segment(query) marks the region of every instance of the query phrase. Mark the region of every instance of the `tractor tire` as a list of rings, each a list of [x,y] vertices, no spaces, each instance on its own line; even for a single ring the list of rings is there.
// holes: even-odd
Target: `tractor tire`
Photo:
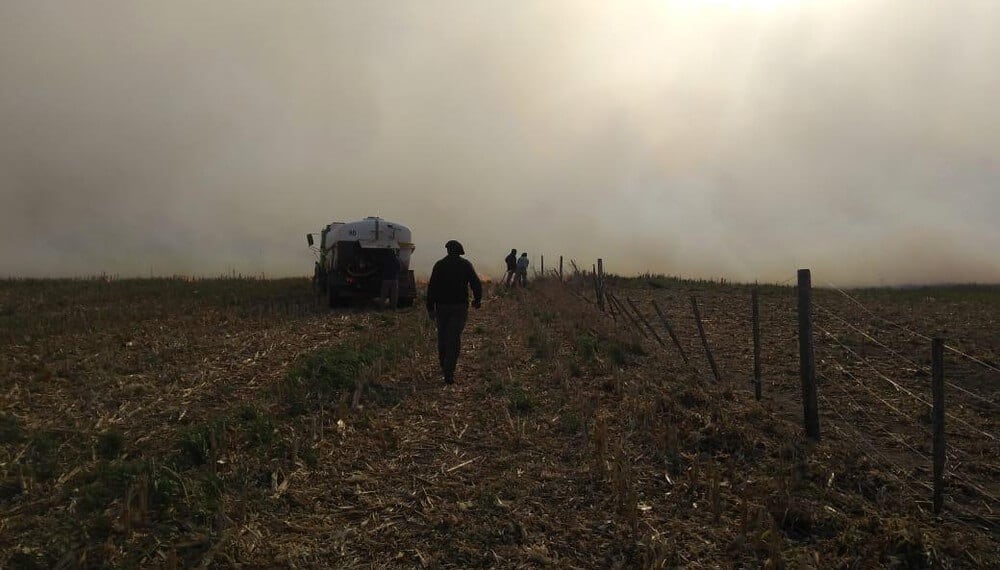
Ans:
[[[322,295],[327,293],[327,275],[321,270],[319,263],[315,263],[314,272],[312,283],[317,295]]]

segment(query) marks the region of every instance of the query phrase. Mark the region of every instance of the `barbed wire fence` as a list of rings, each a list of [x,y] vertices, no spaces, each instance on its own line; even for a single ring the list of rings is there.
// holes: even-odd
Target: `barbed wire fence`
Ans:
[[[970,365],[1000,380],[1000,367],[965,348],[957,337],[946,342],[881,314],[844,289],[828,282],[826,292],[833,292],[864,316],[860,323],[828,303],[813,302],[808,269],[806,275],[804,286],[800,270],[798,319],[799,331],[778,332],[781,343],[799,343],[803,401],[803,420],[807,437],[819,440],[821,425],[881,469],[917,510],[955,518],[991,529],[1000,528],[1000,493],[995,486],[1000,477],[1000,438],[994,429],[999,402],[954,379],[968,377]],[[727,339],[706,333],[715,319],[703,311],[697,295],[690,295],[691,314],[679,307],[681,301],[658,303],[654,293],[649,309],[617,291],[605,273],[602,259],[586,270],[570,259],[571,272],[564,273],[560,256],[560,271],[542,275],[558,279],[569,293],[599,308],[620,327],[655,343],[659,350],[676,353],[687,367],[714,382],[732,381],[716,364],[712,344],[745,339]],[[752,342],[752,369],[738,374],[749,378],[755,399],[762,398],[760,318],[767,315],[758,306],[758,285],[750,288],[748,312]],[[888,338],[894,330],[911,350],[915,347],[931,359],[907,353],[898,340]],[[708,368],[700,368],[691,347],[700,344]],[[738,310],[722,316],[742,320]],[[803,288],[808,302],[802,306]],[[939,392],[932,388],[939,381]]]

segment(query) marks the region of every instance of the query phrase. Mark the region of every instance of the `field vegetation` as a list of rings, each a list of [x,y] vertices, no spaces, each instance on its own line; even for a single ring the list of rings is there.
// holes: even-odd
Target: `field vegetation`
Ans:
[[[528,290],[490,289],[482,310],[470,313],[456,385],[446,387],[438,376],[433,325],[419,308],[384,313],[363,307],[333,311],[316,302],[305,279],[13,280],[0,284],[0,565],[13,568],[184,567],[579,567],[955,568],[1000,566],[997,526],[997,443],[981,434],[997,434],[998,377],[956,356],[949,369],[951,382],[972,394],[950,391],[950,464],[955,472],[944,517],[929,514],[930,493],[912,481],[931,481],[921,456],[930,446],[925,411],[876,377],[872,365],[911,390],[923,390],[929,345],[861,310],[929,334],[945,334],[962,351],[995,366],[999,291],[986,287],[852,291],[852,301],[832,290],[816,292],[817,303],[861,332],[819,312],[817,350],[824,438],[816,444],[801,437],[794,292],[783,286],[761,287],[764,368],[763,401],[753,399],[748,286],[649,276],[608,281],[618,297],[631,300],[662,331],[649,301],[663,306],[691,363],[685,364],[667,338],[664,348],[623,319],[600,311],[587,281],[536,280]],[[722,380],[712,381],[690,313],[690,295],[697,295]],[[913,362],[909,366],[865,336],[877,338]],[[883,412],[876,396],[902,414]]]

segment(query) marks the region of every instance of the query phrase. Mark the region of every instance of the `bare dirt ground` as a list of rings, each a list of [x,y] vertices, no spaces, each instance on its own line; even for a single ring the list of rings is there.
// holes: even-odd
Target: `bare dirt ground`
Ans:
[[[798,377],[793,296],[789,288],[765,289],[762,299],[765,368],[763,403],[754,402],[749,386],[749,295],[746,288],[647,280],[614,283],[614,289],[653,317],[648,301],[655,297],[666,308],[696,369],[601,312],[560,283],[539,282],[526,291],[491,290],[482,310],[470,312],[456,386],[446,386],[438,378],[432,326],[420,309],[381,313],[369,310],[329,311],[314,304],[306,280],[146,280],[130,282],[5,282],[0,287],[0,565],[7,567],[292,567],[549,567],[568,568],[639,567],[996,567],[1000,561],[995,515],[996,443],[972,432],[996,433],[996,385],[983,373],[949,377],[984,400],[955,401],[948,440],[957,444],[948,465],[968,483],[949,483],[949,508],[939,521],[927,513],[929,464],[886,432],[927,453],[925,412],[875,376],[867,361],[890,372],[893,356],[833,320],[817,319],[840,343],[816,340],[822,395],[837,405],[821,406],[825,438],[817,445],[803,440],[796,410]],[[989,325],[998,305],[982,299],[883,298],[874,293],[862,300],[877,313],[927,332],[962,330],[963,350],[990,360],[996,347]],[[899,352],[905,333],[890,337],[887,325],[860,320],[859,306],[832,294],[817,295],[817,301]],[[710,381],[686,299],[697,293],[723,381]],[[918,390],[929,350],[914,342],[912,372],[894,364],[894,380]],[[845,369],[901,413],[881,409]],[[853,358],[844,344],[868,359]]]

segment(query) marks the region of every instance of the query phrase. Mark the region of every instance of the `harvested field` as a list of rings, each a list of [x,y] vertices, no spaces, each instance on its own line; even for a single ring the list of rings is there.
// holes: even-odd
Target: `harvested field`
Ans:
[[[669,342],[664,349],[580,299],[587,287],[540,280],[528,290],[491,289],[482,310],[470,312],[456,386],[445,386],[438,377],[432,326],[419,308],[387,313],[362,310],[330,311],[314,303],[307,280],[11,281],[0,283],[0,566],[21,568],[134,567],[408,567],[709,568],[995,567],[1000,564],[996,517],[998,444],[981,433],[996,433],[997,376],[953,362],[948,379],[982,399],[950,390],[949,467],[966,482],[949,481],[947,512],[938,520],[928,513],[929,492],[913,481],[929,481],[929,431],[923,409],[876,376],[869,363],[916,392],[930,347],[874,319],[837,292],[816,292],[819,304],[914,361],[911,371],[896,364],[898,358],[834,319],[818,314],[817,355],[820,370],[824,439],[816,445],[802,438],[793,291],[782,286],[762,289],[764,401],[755,403],[748,380],[752,364],[748,288],[650,278],[613,282],[613,289],[653,320],[652,298],[666,310],[694,367],[685,365]],[[857,294],[870,311],[916,330],[962,339],[962,350],[991,362],[998,349],[992,330],[1000,292],[944,291]],[[710,380],[690,313],[689,295],[697,294],[723,382]],[[901,413],[883,411],[863,385]]]

